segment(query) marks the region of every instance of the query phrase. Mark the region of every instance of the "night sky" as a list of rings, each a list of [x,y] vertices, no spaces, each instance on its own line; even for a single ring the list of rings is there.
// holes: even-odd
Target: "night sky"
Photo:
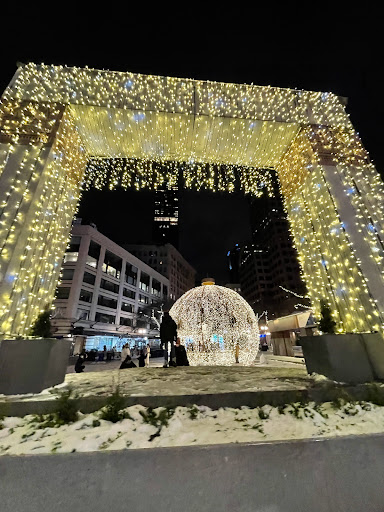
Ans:
[[[384,176],[383,128],[383,47],[379,13],[349,10],[341,16],[318,5],[308,17],[293,6],[285,12],[278,10],[239,11],[241,7],[221,9],[212,16],[191,4],[182,16],[161,12],[157,15],[129,10],[82,12],[76,5],[76,14],[69,13],[69,3],[66,10],[58,9],[51,16],[41,17],[33,7],[1,8],[2,27],[8,27],[8,32],[2,34],[2,49],[0,63],[0,92],[4,90],[16,71],[16,61],[79,66],[208,80],[329,91],[348,98],[347,111],[365,146],[380,173]],[[199,276],[213,275],[221,283],[227,282],[226,253],[235,243],[248,238],[250,231],[247,202],[241,195],[183,192],[180,203],[180,251],[198,271]],[[129,236],[145,240],[150,230],[152,196],[149,192],[108,193],[101,196],[97,190],[84,194],[80,209],[81,216],[96,223],[100,231],[117,242],[129,240]]]

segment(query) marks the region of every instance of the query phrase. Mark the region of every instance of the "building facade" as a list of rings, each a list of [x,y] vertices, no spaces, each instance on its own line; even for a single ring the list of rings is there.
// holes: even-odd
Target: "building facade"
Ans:
[[[113,337],[111,343],[117,345],[122,337],[139,338],[155,337],[159,334],[157,313],[169,295],[169,280],[149,266],[99,232],[94,226],[84,225],[73,223],[71,238],[64,257],[59,284],[57,288],[52,322],[55,330],[55,336],[66,336],[76,333],[89,337]]]
[[[169,188],[163,188],[155,190],[154,205],[154,214],[152,234],[153,242],[156,244],[164,245],[168,243],[172,245],[177,249],[179,245],[179,206],[178,187],[174,186]]]
[[[185,259],[173,245],[168,243],[164,245],[155,244],[147,245],[124,244],[123,247],[169,280],[169,292],[168,296],[171,301],[175,301],[187,291],[195,286],[195,281],[196,271]]]
[[[301,271],[296,250],[293,245],[288,222],[285,212],[277,178],[273,177],[274,196],[270,197],[265,193],[250,200],[250,220],[252,232],[252,241],[236,246],[228,252],[228,256],[230,275],[238,277],[243,295],[257,313],[261,314],[267,310],[269,318],[294,313],[297,305],[309,306],[309,299],[303,298],[306,294],[306,289],[301,276]]]

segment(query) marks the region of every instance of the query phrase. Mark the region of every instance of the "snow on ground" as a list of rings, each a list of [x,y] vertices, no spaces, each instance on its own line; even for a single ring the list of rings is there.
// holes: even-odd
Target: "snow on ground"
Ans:
[[[171,411],[160,408],[151,411],[140,405],[125,408],[128,417],[115,423],[100,419],[100,412],[85,415],[79,413],[79,419],[74,423],[57,427],[44,427],[32,415],[23,418],[9,417],[0,421],[0,455],[11,455],[74,452],[89,452],[101,450],[116,450],[142,448],[248,442],[266,442],[270,441],[379,433],[384,431],[384,408],[367,402],[362,402],[357,404],[351,403],[315,405],[313,402],[307,405],[291,404],[284,407],[265,406],[253,409],[245,407],[240,409],[224,408],[213,410],[205,406],[179,407]],[[166,411],[171,418],[161,424],[159,419]]]
[[[110,394],[112,386],[119,384],[121,394],[135,396],[172,395],[211,394],[229,392],[266,390],[273,389],[300,389],[307,386],[310,379],[307,374],[305,368],[279,368],[245,367],[181,367],[177,368],[138,368],[86,374],[68,374],[65,381],[68,385],[72,385],[81,396],[90,396]]]
[[[277,364],[257,365],[249,367],[241,366],[210,367],[206,366],[169,368],[156,367],[119,370],[118,367],[103,365],[99,371],[86,371],[82,373],[67,373],[64,383],[54,388],[73,387],[79,396],[97,396],[110,395],[117,384],[122,395],[134,396],[177,395],[209,394],[246,391],[303,389],[310,386],[312,382],[306,371],[305,366],[300,364],[282,365]],[[48,389],[38,394],[13,395],[0,395],[0,401],[51,400],[56,398]]]

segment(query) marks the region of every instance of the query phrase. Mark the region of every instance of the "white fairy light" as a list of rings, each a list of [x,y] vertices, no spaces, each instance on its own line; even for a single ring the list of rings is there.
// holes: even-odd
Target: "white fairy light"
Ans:
[[[177,300],[171,309],[170,314],[176,322],[181,343],[185,345],[190,365],[232,365],[237,361],[243,365],[251,365],[254,361],[258,352],[259,338],[258,319],[249,304],[236,292],[228,288],[216,285],[213,280],[203,280],[203,285],[190,290]]]

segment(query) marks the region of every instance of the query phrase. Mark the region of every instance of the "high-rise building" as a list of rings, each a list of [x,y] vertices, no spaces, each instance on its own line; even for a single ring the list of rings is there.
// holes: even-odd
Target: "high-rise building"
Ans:
[[[153,235],[153,243],[162,245],[171,244],[177,249],[179,245],[179,207],[178,203],[179,199],[178,188],[177,186],[172,186],[174,187],[157,189],[155,193],[154,204]]]
[[[195,286],[195,281],[196,271],[184,258],[173,245],[168,243],[164,245],[156,244],[149,245],[127,244],[123,244],[124,248],[158,272],[164,276],[169,280],[169,297],[172,301],[176,300],[187,291]]]
[[[229,253],[232,257],[230,261],[233,267],[238,262],[238,274],[242,292],[255,311],[260,314],[267,309],[269,317],[275,317],[293,313],[297,304],[309,305],[308,299],[301,298],[306,294],[306,289],[301,277],[301,273],[296,250],[293,246],[277,178],[276,175],[273,182],[274,188],[274,197],[270,197],[265,193],[260,197],[250,199],[250,218],[252,233],[252,240],[240,246],[240,250],[235,246]]]

